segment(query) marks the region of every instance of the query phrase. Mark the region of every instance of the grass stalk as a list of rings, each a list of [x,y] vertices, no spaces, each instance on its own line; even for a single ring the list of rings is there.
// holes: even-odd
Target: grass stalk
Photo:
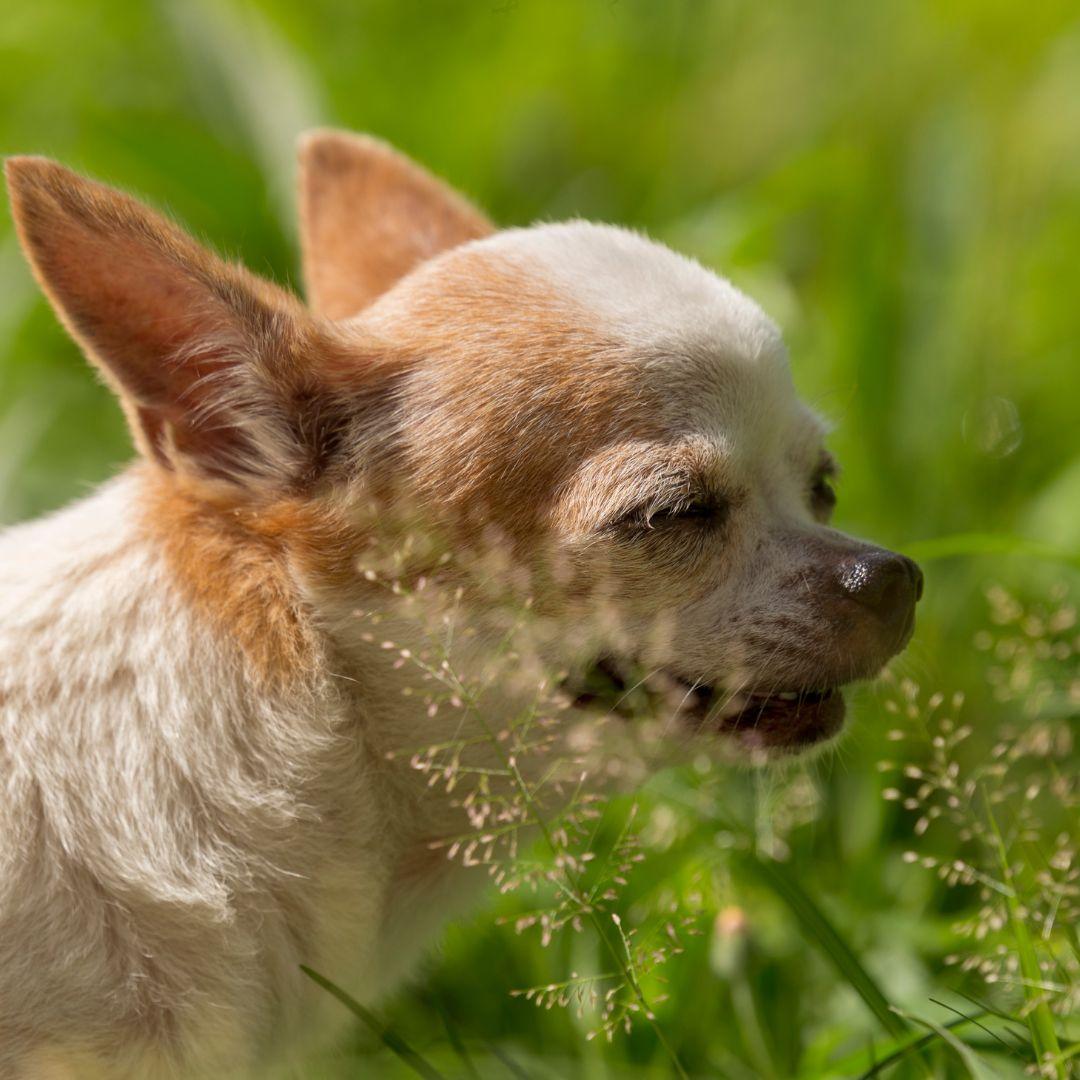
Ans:
[[[835,929],[830,921],[795,879],[777,861],[764,859],[754,853],[743,853],[742,862],[752,873],[786,904],[808,937],[814,940],[839,973],[858,994],[889,1035],[899,1040],[909,1033],[908,1025],[899,1017],[878,985],[862,964],[853,950]]]
[[[583,911],[634,997],[637,1004],[670,1062],[675,1075],[682,1080],[690,1080],[678,1055],[656,1018],[634,969],[630,944],[616,916],[611,919],[619,937],[621,948],[611,940],[607,927],[595,909],[592,898],[584,888],[577,874],[564,866],[560,871],[566,883],[562,888]],[[557,856],[559,849],[546,819],[533,796],[533,790],[521,772],[514,755],[509,752],[487,722],[475,693],[455,675],[449,663],[449,644],[443,648],[444,668],[435,668],[414,657],[415,663],[454,692],[473,713],[529,810],[532,824],[538,829],[552,854]],[[506,639],[512,639],[512,631]]]
[[[983,799],[996,853],[1005,883],[1009,888],[1006,898],[1009,921],[1017,951],[1027,1005],[1025,1017],[1036,1053],[1040,1069],[1053,1068],[1054,1072],[1047,1074],[1061,1080],[1067,1080],[1052,1013],[1040,987],[1042,975],[1038,957],[1027,926],[1022,915],[1020,898],[1005,842],[996,820],[989,798],[983,790]]]
[[[340,1001],[351,1012],[392,1052],[424,1080],[445,1080],[444,1075],[432,1066],[399,1035],[345,991],[330,980],[302,963],[300,970],[314,982]]]

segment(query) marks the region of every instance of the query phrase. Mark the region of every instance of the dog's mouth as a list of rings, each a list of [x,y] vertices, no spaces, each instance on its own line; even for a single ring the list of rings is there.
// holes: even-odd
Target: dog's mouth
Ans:
[[[712,686],[696,684],[675,675],[675,681],[685,688],[685,703],[680,706],[677,715],[700,732],[734,737],[749,750],[799,750],[821,742],[837,734],[842,727],[845,714],[845,702],[839,687],[756,690],[728,692]]]
[[[735,690],[691,679],[670,669],[658,669],[634,681],[623,664],[609,657],[601,657],[590,667],[580,685],[569,687],[576,707],[602,711],[630,718],[647,711],[665,720],[673,719],[684,729],[698,735],[720,737],[734,742],[749,755],[794,753],[831,739],[843,726],[846,705],[839,686],[767,687],[748,686]]]

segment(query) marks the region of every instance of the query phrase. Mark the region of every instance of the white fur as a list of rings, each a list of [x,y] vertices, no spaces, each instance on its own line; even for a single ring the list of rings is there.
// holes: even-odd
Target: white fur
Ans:
[[[270,1063],[346,1016],[338,1003],[306,980],[297,965],[308,963],[370,1002],[398,977],[421,946],[414,923],[427,921],[423,897],[412,920],[408,893],[388,895],[395,866],[415,840],[400,794],[381,778],[387,767],[369,745],[351,683],[334,678],[325,662],[287,699],[269,699],[248,679],[239,651],[209,634],[175,593],[157,554],[135,529],[140,479],[132,472],[59,514],[6,532],[0,540],[0,739],[5,785],[0,808],[0,1076],[33,1076],[66,1060],[79,1077],[97,1057],[108,1076],[267,1074]]]
[[[655,364],[670,356],[683,357],[705,351],[751,362],[774,363],[784,357],[779,329],[758,305],[726,280],[694,261],[636,232],[613,226],[578,221],[504,231],[471,247],[505,255],[544,272],[553,282],[634,346],[634,353],[644,363]]]

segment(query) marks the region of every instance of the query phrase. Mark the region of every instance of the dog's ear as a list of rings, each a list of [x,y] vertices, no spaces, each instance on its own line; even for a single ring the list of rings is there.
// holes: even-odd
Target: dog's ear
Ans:
[[[308,299],[312,309],[334,320],[354,315],[420,263],[445,250],[493,232],[492,224],[461,196],[413,162],[376,139],[342,132],[317,130],[302,137],[299,151],[301,244]]]
[[[164,465],[243,483],[295,484],[316,469],[333,434],[324,369],[340,363],[344,345],[332,328],[308,314],[296,297],[207,251],[177,227],[125,194],[82,178],[46,158],[9,158],[6,171],[18,235],[37,277],[64,324],[119,395],[141,452]]]

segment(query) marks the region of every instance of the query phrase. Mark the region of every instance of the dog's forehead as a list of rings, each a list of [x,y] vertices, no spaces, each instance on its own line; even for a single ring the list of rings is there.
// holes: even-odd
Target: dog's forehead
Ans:
[[[822,425],[796,398],[780,330],[757,304],[728,281],[695,261],[630,230],[581,221],[506,231],[473,245],[474,251],[509,260],[559,292],[607,338],[619,341],[628,363],[636,367],[652,393],[682,426],[729,440],[741,426],[759,427],[763,414],[770,414],[774,425],[785,420],[804,430],[806,439],[820,439]]]
[[[692,356],[705,350],[766,363],[783,355],[779,330],[758,305],[733,285],[694,260],[631,230],[580,221],[505,231],[472,245],[474,251],[507,257],[540,273],[551,283],[647,353],[663,352]]]
[[[358,317],[356,331],[391,343],[405,372],[395,394],[412,482],[442,502],[502,508],[498,520],[520,531],[552,501],[590,507],[591,521],[600,505],[615,506],[667,477],[744,487],[766,477],[771,486],[808,473],[821,451],[821,425],[796,397],[778,329],[756,304],[729,283],[692,261],[629,231],[581,222],[508,231],[449,250],[417,268]],[[520,499],[521,491],[538,493],[531,502]]]
[[[560,448],[611,443],[621,437],[672,445],[686,437],[703,438],[726,456],[806,456],[822,434],[815,417],[797,400],[779,330],[751,298],[698,263],[631,231],[582,221],[509,230],[455,248],[419,267],[360,316],[365,326],[399,345],[415,363],[409,385],[418,415],[440,415],[440,423],[465,425],[470,432],[504,430],[513,434],[513,453],[525,453],[526,437],[550,431],[557,444],[542,451],[546,458]]]

